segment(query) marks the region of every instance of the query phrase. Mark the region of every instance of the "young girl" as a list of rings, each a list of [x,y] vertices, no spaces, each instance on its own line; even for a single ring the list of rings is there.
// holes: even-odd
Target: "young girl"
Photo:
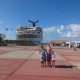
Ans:
[[[56,68],[55,67],[55,55],[53,51],[52,56],[52,67]]]

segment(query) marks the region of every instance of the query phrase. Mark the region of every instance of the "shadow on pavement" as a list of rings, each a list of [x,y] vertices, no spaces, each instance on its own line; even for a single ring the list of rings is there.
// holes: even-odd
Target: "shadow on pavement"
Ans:
[[[77,66],[69,65],[56,65],[55,68],[70,68],[73,69],[71,68],[75,67]]]

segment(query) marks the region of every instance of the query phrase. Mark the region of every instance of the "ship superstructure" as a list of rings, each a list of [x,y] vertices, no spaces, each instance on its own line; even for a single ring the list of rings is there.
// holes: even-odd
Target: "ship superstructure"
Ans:
[[[43,37],[42,28],[38,27],[35,25],[38,21],[38,20],[35,22],[28,20],[34,25],[32,26],[18,26],[16,30],[16,39],[19,40],[29,40],[33,42],[34,44],[38,44],[42,43]]]

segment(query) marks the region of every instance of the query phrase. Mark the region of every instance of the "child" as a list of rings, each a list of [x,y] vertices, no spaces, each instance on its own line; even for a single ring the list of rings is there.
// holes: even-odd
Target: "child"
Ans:
[[[74,51],[77,51],[76,46],[76,44],[73,45]]]
[[[55,67],[55,55],[53,51],[52,56],[52,67],[56,68]]]
[[[51,67],[51,53],[47,53],[47,66],[50,67]]]
[[[41,57],[41,61],[40,59],[41,63],[41,67],[46,67],[46,51],[42,45],[41,47],[40,53]]]
[[[47,52],[47,66],[50,67],[51,67],[51,57],[52,49],[49,43],[46,48]]]

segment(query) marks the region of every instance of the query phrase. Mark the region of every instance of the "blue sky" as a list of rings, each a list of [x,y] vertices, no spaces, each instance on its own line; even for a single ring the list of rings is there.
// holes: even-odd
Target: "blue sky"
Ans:
[[[56,39],[63,40],[61,39],[68,40],[80,40],[80,35],[79,37],[80,33],[80,0],[0,0],[0,33],[4,33],[5,34],[6,32],[7,36],[7,39],[16,39],[16,27],[19,26],[26,25],[30,25],[30,24],[27,20],[31,19],[32,20],[34,21],[38,19],[40,21],[37,25],[43,28],[44,41],[46,42],[51,40]],[[7,31],[5,31],[5,28],[9,28],[9,30]],[[12,29],[14,30],[11,30]]]

